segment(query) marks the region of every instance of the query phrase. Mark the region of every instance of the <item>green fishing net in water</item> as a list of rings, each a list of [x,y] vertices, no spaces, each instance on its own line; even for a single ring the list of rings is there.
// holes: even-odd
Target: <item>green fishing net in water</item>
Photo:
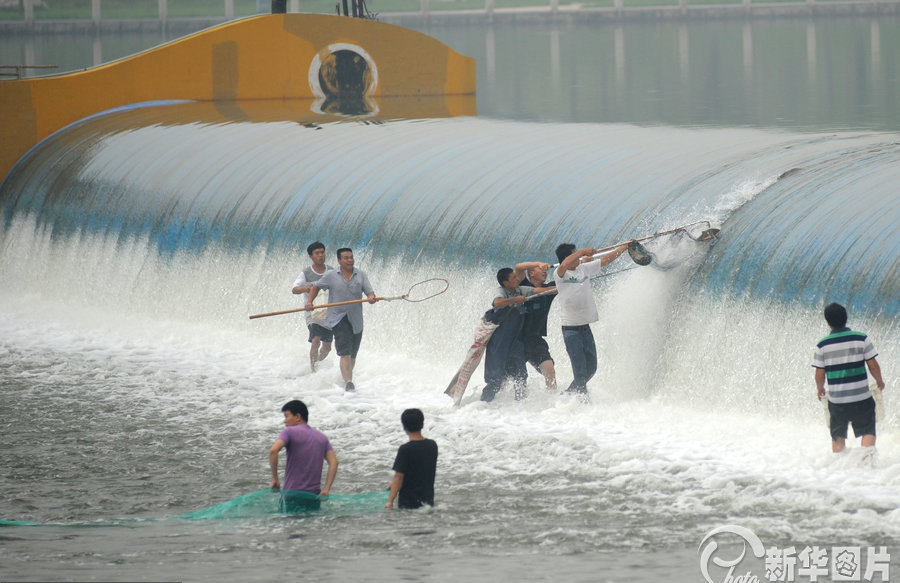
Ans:
[[[0,520],[0,527],[13,526],[38,526],[42,523],[30,521],[10,520]]]
[[[339,515],[371,513],[383,509],[387,501],[388,491],[382,490],[351,494],[332,494],[326,497],[301,491],[274,491],[270,489],[263,489],[228,500],[210,507],[161,519],[117,519],[94,521],[87,523],[47,523],[13,520],[0,520],[0,527],[33,526],[69,526],[129,524],[170,519],[179,519],[195,521],[225,519],[260,518],[281,514],[300,514],[309,513]]]
[[[301,491],[274,491],[270,489],[264,489],[240,496],[213,506],[192,512],[176,515],[170,518],[193,520],[200,520],[262,517],[274,514],[299,514],[313,512],[333,514],[341,514],[361,512],[369,512],[383,508],[387,501],[389,491],[383,490],[351,494],[332,494],[326,497]]]

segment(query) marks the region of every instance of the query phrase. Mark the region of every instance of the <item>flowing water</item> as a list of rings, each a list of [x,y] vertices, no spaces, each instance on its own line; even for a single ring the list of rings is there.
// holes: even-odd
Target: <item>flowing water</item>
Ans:
[[[898,299],[900,144],[897,126],[787,129],[758,124],[623,123],[619,120],[510,119],[500,114],[471,118],[306,124],[210,118],[195,104],[166,104],[120,111],[86,120],[49,137],[20,163],[0,188],[0,424],[0,518],[41,523],[0,529],[0,579],[14,580],[268,581],[302,576],[328,581],[449,580],[702,581],[698,548],[708,531],[731,523],[753,530],[768,547],[887,547],[893,572],[900,570],[900,401],[895,396]],[[491,405],[478,402],[479,370],[458,409],[443,392],[470,345],[476,322],[491,300],[496,268],[532,258],[555,262],[551,252],[559,242],[601,246],[699,221],[722,231],[712,244],[673,236],[649,242],[657,264],[597,279],[599,372],[589,385],[591,405],[548,393],[532,370],[527,401],[515,402],[507,389]],[[214,520],[176,517],[268,486],[268,449],[281,428],[281,404],[295,397],[308,402],[311,424],[329,435],[341,464],[334,492],[363,495],[387,486],[394,453],[404,439],[398,416],[408,406],[425,410],[425,432],[440,445],[435,509],[393,513],[371,506],[296,516],[273,514]],[[352,395],[344,392],[334,355],[310,374],[302,314],[249,320],[248,315],[298,307],[289,287],[307,261],[304,247],[318,238],[330,249],[350,245],[379,295],[398,295],[432,276],[450,280],[449,291],[425,302],[387,301],[365,306],[365,332]],[[852,326],[871,334],[888,384],[875,466],[861,465],[857,440],[844,455],[833,455],[809,364],[813,346],[827,331],[820,310],[831,300],[847,304]],[[563,385],[572,377],[553,310],[548,340]],[[893,57],[882,55],[882,68],[893,71]],[[631,267],[624,256],[610,271]]]

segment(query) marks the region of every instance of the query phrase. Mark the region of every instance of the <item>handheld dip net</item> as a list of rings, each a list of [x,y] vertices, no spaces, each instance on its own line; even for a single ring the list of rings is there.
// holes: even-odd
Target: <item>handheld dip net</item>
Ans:
[[[431,278],[414,284],[409,289],[405,294],[395,296],[375,297],[373,302],[402,300],[413,303],[422,302],[446,292],[449,287],[449,280],[442,278]],[[336,306],[370,302],[368,298],[361,299],[315,305],[309,308],[304,307],[259,314],[248,316],[253,319],[314,310]]]
[[[635,265],[621,269],[596,275],[590,279],[596,279],[635,269],[640,266],[651,265],[658,269],[669,269],[681,263],[680,259],[661,263],[655,254],[645,248],[642,242],[663,237],[669,235],[687,238],[698,243],[708,243],[715,240],[721,230],[712,227],[708,220],[694,223],[595,250],[594,259],[627,243],[627,252]],[[473,343],[469,347],[462,364],[451,380],[444,392],[453,399],[454,405],[459,406],[463,397],[470,379],[482,359],[488,343],[499,324],[487,321],[483,316],[476,327]],[[527,296],[526,302],[538,297],[557,293],[556,288]],[[699,225],[706,225],[706,229],[694,235]],[[550,266],[555,269],[559,264]]]

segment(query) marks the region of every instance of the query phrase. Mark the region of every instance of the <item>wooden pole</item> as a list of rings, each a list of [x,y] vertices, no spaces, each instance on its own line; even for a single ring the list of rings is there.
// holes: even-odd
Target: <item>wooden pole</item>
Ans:
[[[281,315],[306,311],[311,311],[304,307],[302,308],[298,308],[259,314],[249,316],[249,319],[254,319],[278,315]],[[315,305],[312,310],[320,309],[330,307],[369,302],[369,298],[363,298],[361,299]],[[393,297],[377,297],[373,298],[375,303],[376,302],[385,300],[390,301],[403,298],[403,296],[397,296]]]

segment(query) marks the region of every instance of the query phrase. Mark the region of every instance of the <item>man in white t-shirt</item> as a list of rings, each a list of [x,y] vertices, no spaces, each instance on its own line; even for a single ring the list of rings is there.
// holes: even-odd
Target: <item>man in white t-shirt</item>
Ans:
[[[308,340],[310,344],[310,363],[312,372],[316,371],[316,363],[324,359],[330,352],[333,339],[333,332],[326,322],[326,308],[306,311],[306,321],[309,332]],[[308,246],[307,251],[312,263],[311,265],[302,271],[293,284],[292,293],[296,295],[301,295],[301,299],[305,305],[312,284],[320,279],[324,273],[334,268],[325,264],[326,250],[323,243],[316,241]],[[317,303],[322,304],[327,303],[328,299],[327,294],[323,294]]]
[[[571,362],[574,378],[566,392],[580,395],[587,399],[586,384],[597,371],[597,356],[596,345],[589,325],[599,319],[591,285],[591,277],[598,274],[602,268],[612,262],[628,249],[626,243],[595,259],[599,250],[592,248],[585,248],[575,251],[574,244],[560,244],[555,253],[560,263],[553,273],[558,293],[557,304],[560,308],[560,314],[564,343]]]

